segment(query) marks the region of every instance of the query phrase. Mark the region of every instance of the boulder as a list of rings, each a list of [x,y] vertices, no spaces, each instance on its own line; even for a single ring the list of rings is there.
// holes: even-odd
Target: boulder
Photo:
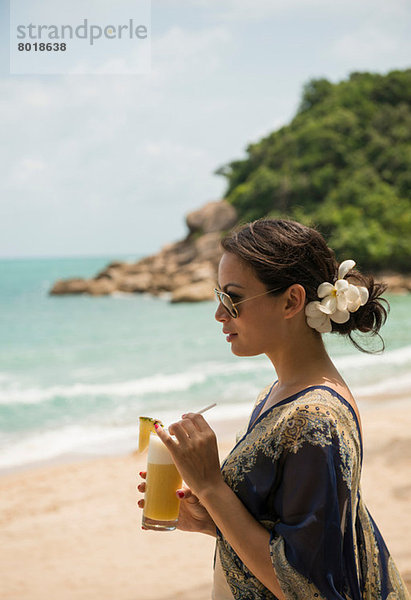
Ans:
[[[93,279],[97,280],[98,279],[106,278],[110,280],[117,281],[121,281],[125,275],[125,271],[121,263],[116,263],[115,266],[111,265],[106,268],[97,274]]]
[[[122,269],[126,263],[118,261],[113,261],[111,264],[110,262],[106,269]]]
[[[148,262],[147,258],[135,263],[127,263],[123,265],[122,272],[124,276],[139,274],[148,270],[149,270],[151,264],[151,260]]]
[[[104,277],[99,279],[92,279],[88,280],[87,293],[93,296],[107,295],[112,293],[116,290],[116,286],[114,282],[108,278]]]
[[[195,247],[198,260],[202,262],[207,261],[211,261],[213,265],[217,265],[221,256],[222,252],[221,245],[220,247],[221,233],[219,232],[218,232],[204,234],[195,241]]]
[[[153,274],[153,276],[150,291],[151,293],[158,294],[171,291],[173,287],[172,279],[168,276],[166,272],[158,272]]]
[[[188,265],[171,274],[169,274],[171,287],[172,290],[200,281],[207,280],[215,280],[216,276],[215,269],[212,264],[207,262],[197,263],[196,261]]]
[[[52,295],[73,294],[80,294],[87,293],[88,289],[88,280],[79,278],[72,278],[64,280],[57,280],[54,284],[52,288],[49,293]]]
[[[203,262],[201,263],[193,263],[188,273],[192,282],[194,283],[199,281],[208,280],[216,281],[216,270],[214,265],[210,262]]]
[[[376,276],[375,279],[388,285],[388,292],[393,293],[405,294],[411,292],[411,275],[402,274],[394,273],[383,273]]]
[[[181,271],[175,273],[170,279],[172,281],[173,289],[174,290],[189,285],[193,282],[192,279],[192,274],[185,270],[179,270]]]
[[[180,266],[186,265],[195,259],[197,254],[195,245],[189,240],[183,240],[182,242],[178,242],[174,244],[174,248],[168,250],[160,255],[164,258],[162,259],[169,260],[171,256],[175,262]]]
[[[147,272],[143,272],[138,274],[130,275],[126,275],[117,283],[117,287],[118,291],[130,293],[141,293],[148,292],[150,289],[152,281],[152,275]]]
[[[190,233],[209,233],[223,231],[230,229],[237,223],[237,216],[235,208],[225,200],[220,201],[213,201],[208,203],[199,209],[190,213],[186,217],[186,223],[189,229]]]
[[[214,280],[204,280],[198,282],[183,286],[176,289],[172,292],[171,301],[172,303],[187,302],[195,302],[213,300],[214,296],[214,291],[215,284]]]

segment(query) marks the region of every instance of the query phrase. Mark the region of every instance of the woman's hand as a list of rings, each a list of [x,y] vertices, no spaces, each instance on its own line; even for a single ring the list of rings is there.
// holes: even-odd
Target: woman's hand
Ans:
[[[206,533],[215,537],[216,537],[216,527],[208,512],[201,503],[196,495],[194,495],[188,487],[185,487],[177,491],[177,495],[181,500],[177,528],[183,531],[199,532]]]
[[[188,487],[183,487],[175,492],[181,501],[180,505],[177,528],[183,531],[198,532],[209,534],[215,537],[216,533],[215,525],[209,514],[196,496],[191,491]],[[145,493],[146,487],[145,481],[136,486],[141,493]],[[139,499],[138,504],[139,508],[144,508],[144,499]],[[140,475],[144,480],[146,479],[146,471],[141,471]]]
[[[203,493],[224,483],[220,469],[217,442],[214,432],[205,420],[203,416],[197,413],[188,413],[178,422],[172,424],[169,428],[170,434],[160,426],[156,424],[156,432],[169,451],[180,474],[191,490],[200,500]],[[175,435],[176,441],[170,436]]]

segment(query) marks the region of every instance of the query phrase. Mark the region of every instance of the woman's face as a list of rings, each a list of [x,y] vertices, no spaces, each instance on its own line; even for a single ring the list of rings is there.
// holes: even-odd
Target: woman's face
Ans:
[[[284,319],[281,314],[284,303],[283,295],[274,296],[267,294],[240,304],[237,308],[239,314],[238,318],[232,318],[220,302],[214,316],[223,326],[223,333],[227,334],[227,340],[231,345],[231,349],[234,354],[240,356],[254,356],[264,353],[270,355],[283,337],[284,329]],[[262,294],[268,290],[265,286],[257,277],[252,269],[243,261],[232,253],[225,252],[220,261],[218,273],[218,287],[231,297],[234,303]]]

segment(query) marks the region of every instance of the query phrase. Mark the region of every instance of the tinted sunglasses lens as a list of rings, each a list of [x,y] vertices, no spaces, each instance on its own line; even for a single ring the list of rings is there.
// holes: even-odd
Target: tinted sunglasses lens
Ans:
[[[235,307],[233,306],[231,298],[226,294],[222,292],[218,291],[216,291],[216,295],[218,299],[224,307],[233,318],[237,318],[237,313]]]

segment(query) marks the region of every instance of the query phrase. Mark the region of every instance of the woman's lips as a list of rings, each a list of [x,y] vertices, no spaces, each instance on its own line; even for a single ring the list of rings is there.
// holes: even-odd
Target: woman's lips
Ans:
[[[226,336],[226,341],[229,342],[233,341],[233,339],[238,335],[234,333],[231,333]]]

